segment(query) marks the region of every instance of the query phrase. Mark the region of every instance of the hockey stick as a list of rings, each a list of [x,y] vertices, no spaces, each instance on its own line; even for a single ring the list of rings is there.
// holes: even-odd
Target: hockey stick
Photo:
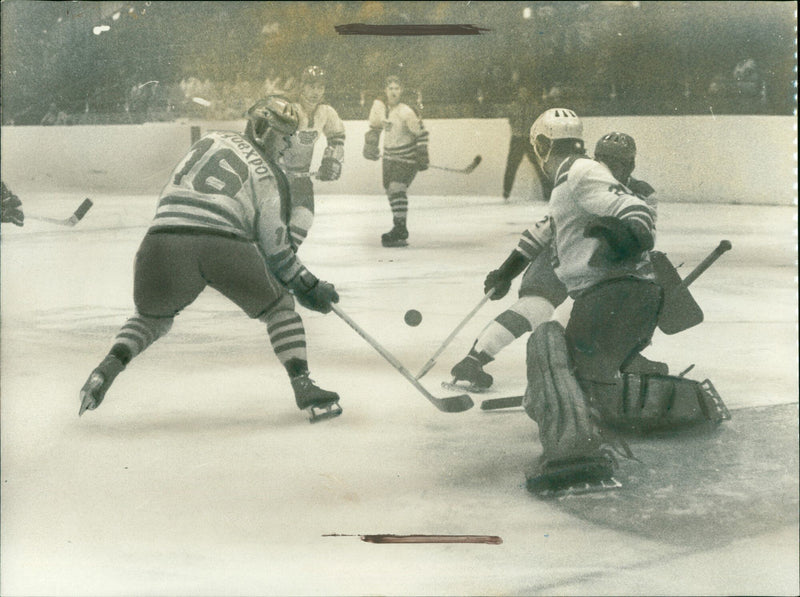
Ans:
[[[481,155],[477,155],[473,160],[466,168],[460,169],[451,168],[433,165],[429,165],[429,168],[434,169],[451,172],[465,174],[469,174],[475,170],[482,160]]]
[[[92,206],[93,202],[86,197],[83,201],[71,216],[65,219],[59,219],[41,216],[26,214],[27,218],[34,220],[47,222],[59,225],[73,227],[82,219]]]
[[[699,264],[688,274],[683,278],[679,285],[675,286],[672,290],[681,289],[686,289],[716,261],[723,254],[732,248],[732,244],[727,240],[722,240],[716,248]],[[498,409],[518,407],[522,405],[523,396],[511,396],[485,400],[480,405],[481,410],[494,410]],[[692,365],[679,374],[679,378],[685,376],[695,365]]]
[[[723,254],[732,248],[732,244],[727,240],[722,240],[716,248],[682,280],[681,285],[683,288],[687,287],[701,275]]]
[[[664,300],[658,321],[658,328],[666,334],[671,335],[685,330],[697,325],[703,321],[703,314],[702,310],[687,288],[722,255],[732,247],[729,241],[723,240],[701,263],[682,279],[680,275],[664,253],[651,252],[651,258],[658,282],[664,288]]]
[[[492,288],[459,324],[445,340],[439,348],[425,364],[416,376],[417,380],[421,379],[434,365],[438,356],[439,356],[455,337],[458,333],[483,305],[493,296],[496,289]]]
[[[339,308],[336,304],[331,304],[332,310],[375,349],[379,353],[396,369],[421,393],[442,412],[462,412],[472,408],[473,402],[470,396],[466,394],[442,398],[437,398],[431,395],[413,376],[395,357],[384,348]]]

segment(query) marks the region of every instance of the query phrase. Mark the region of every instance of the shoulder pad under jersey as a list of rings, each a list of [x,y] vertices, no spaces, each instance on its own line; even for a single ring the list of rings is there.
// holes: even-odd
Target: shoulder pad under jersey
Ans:
[[[638,196],[643,197],[647,197],[653,194],[655,190],[651,185],[644,181],[630,178],[627,187],[632,191]]]

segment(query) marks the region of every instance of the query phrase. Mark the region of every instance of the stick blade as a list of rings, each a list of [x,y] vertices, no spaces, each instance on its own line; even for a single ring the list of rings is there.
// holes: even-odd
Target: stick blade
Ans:
[[[651,251],[650,256],[657,280],[664,290],[664,301],[659,315],[658,326],[661,331],[668,335],[672,335],[690,328],[702,323],[704,317],[702,309],[696,302],[688,288],[684,285],[678,272],[667,256],[663,252]]]
[[[85,198],[84,200],[69,219],[67,223],[71,226],[75,226],[85,215],[93,205],[93,202],[89,198]]]
[[[470,173],[475,170],[480,163],[481,163],[482,159],[481,155],[477,155],[473,160],[473,161],[465,170],[466,173]]]
[[[512,396],[508,397],[496,398],[482,401],[480,408],[485,411],[495,410],[509,408],[521,407],[523,402],[523,396]]]
[[[81,220],[93,205],[93,202],[89,198],[85,198],[84,200],[74,213],[74,215],[78,221]]]

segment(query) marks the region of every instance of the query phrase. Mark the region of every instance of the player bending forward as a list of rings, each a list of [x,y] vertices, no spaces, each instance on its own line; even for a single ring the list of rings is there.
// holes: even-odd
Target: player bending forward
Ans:
[[[601,481],[612,478],[615,463],[602,417],[595,410],[606,388],[615,386],[623,366],[651,341],[664,295],[647,264],[654,241],[654,212],[647,204],[615,179],[608,167],[585,156],[582,122],[572,110],[559,108],[544,112],[531,127],[531,140],[537,160],[554,185],[549,205],[553,235],[553,255],[556,275],[574,301],[566,329],[553,320],[539,325],[528,341],[528,384],[523,401],[526,412],[537,422],[543,450],[536,472],[528,480],[528,488],[537,493],[579,481]]]
[[[381,131],[385,132],[383,148],[383,185],[387,194],[393,218],[393,229],[382,235],[382,244],[386,247],[398,247],[407,246],[409,233],[407,227],[408,199],[406,191],[418,172],[429,168],[428,143],[428,132],[424,127],[422,120],[412,108],[399,101],[403,91],[399,78],[395,76],[391,76],[386,79],[385,91],[386,103],[378,99],[374,100],[369,116],[369,129],[366,134],[363,155],[366,159],[376,161],[381,157],[379,144]]]
[[[224,131],[212,132],[199,139],[172,173],[159,199],[156,215],[136,254],[133,295],[137,313],[122,326],[108,355],[92,373],[80,392],[81,405],[79,414],[98,407],[117,375],[138,355],[170,330],[175,316],[194,301],[206,286],[211,286],[239,306],[250,317],[264,322],[274,351],[288,373],[299,409],[308,409],[313,420],[341,414],[338,394],[318,388],[309,377],[304,327],[292,297],[311,310],[327,313],[339,298],[334,286],[315,277],[296,257],[288,232],[289,195],[287,179],[275,163],[298,127],[298,115],[286,98],[271,96],[256,103],[248,112],[245,134]]]
[[[524,270],[517,301],[488,324],[477,338],[467,356],[454,366],[451,372],[453,383],[465,381],[469,390],[478,392],[490,388],[494,378],[482,368],[495,359],[498,353],[515,340],[552,318],[556,309],[569,298],[565,284],[556,276],[552,244],[553,236],[553,223],[548,215],[523,233],[516,248],[501,266],[487,275],[484,284],[484,293],[494,290],[491,300],[499,300],[506,296],[514,279]],[[635,167],[636,147],[634,139],[625,133],[611,132],[601,137],[595,148],[595,160],[604,164],[616,180],[631,190],[652,208],[654,222],[657,203],[654,190],[648,183],[630,177]],[[637,364],[640,368],[647,360],[638,355]],[[666,374],[666,365],[657,369]],[[649,268],[649,262],[645,261],[641,266]]]
[[[333,181],[339,179],[342,169],[345,134],[344,125],[334,108],[322,102],[326,91],[326,74],[319,66],[308,66],[301,75],[299,93],[294,106],[299,116],[299,125],[297,133],[291,137],[289,147],[283,155],[281,163],[289,179],[292,205],[289,230],[293,246],[297,249],[306,238],[313,223],[314,213],[314,190],[310,170],[315,145],[320,136],[325,136],[327,143],[316,178],[321,181]]]

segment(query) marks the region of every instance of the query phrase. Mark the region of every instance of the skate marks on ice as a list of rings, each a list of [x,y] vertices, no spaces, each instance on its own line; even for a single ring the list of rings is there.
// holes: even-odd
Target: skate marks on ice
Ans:
[[[567,496],[550,502],[555,507],[595,524],[664,542],[698,548],[710,548],[798,523],[798,404],[793,404],[734,410],[732,420],[709,432],[707,427],[670,434],[627,439],[634,454],[642,463],[622,459],[616,476],[624,486],[614,492]]]

